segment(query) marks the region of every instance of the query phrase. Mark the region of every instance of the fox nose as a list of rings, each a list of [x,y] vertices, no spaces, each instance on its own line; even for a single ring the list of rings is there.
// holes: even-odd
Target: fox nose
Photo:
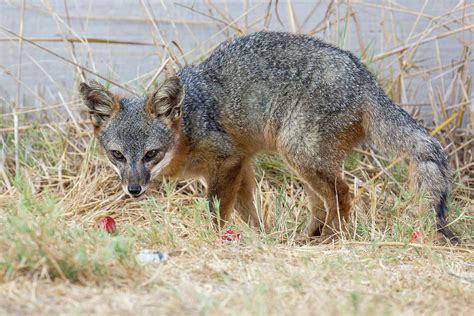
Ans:
[[[128,187],[128,191],[132,196],[136,196],[140,194],[142,190],[141,186],[138,184],[129,184]]]

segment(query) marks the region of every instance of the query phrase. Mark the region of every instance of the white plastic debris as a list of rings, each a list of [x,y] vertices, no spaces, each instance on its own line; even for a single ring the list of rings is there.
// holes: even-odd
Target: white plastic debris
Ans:
[[[168,254],[160,251],[148,249],[145,249],[140,251],[140,252],[136,257],[136,259],[138,263],[143,265],[148,264],[161,263],[165,263],[169,258]]]

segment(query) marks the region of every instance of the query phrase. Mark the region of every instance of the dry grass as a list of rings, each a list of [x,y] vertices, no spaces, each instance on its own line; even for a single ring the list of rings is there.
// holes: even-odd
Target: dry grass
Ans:
[[[294,1],[260,5],[261,15],[252,21],[258,7],[245,1],[244,15],[232,18],[223,4],[208,2],[205,12],[185,3],[180,6],[207,17],[206,21],[156,18],[147,1],[140,1],[143,17],[132,20],[150,28],[153,43],[83,37],[69,25],[69,15],[61,16],[46,5],[40,8],[58,21],[64,31],[59,38],[24,38],[21,32],[4,34],[18,49],[18,66],[0,65],[1,76],[10,76],[18,85],[14,101],[0,100],[0,280],[0,314],[127,314],[131,313],[268,314],[467,314],[473,310],[474,254],[473,244],[474,212],[474,110],[472,102],[472,28],[473,5],[465,2],[437,16],[412,11],[399,5],[357,1],[314,5],[307,16],[296,16]],[[114,173],[108,166],[80,113],[80,104],[75,90],[69,95],[52,100],[35,87],[24,85],[21,76],[23,46],[36,43],[38,49],[48,49],[45,43],[61,40],[68,49],[70,56],[61,56],[76,72],[77,81],[96,73],[93,57],[84,64],[77,61],[77,46],[82,45],[92,52],[91,45],[154,45],[163,63],[162,67],[127,82],[108,75],[98,75],[112,85],[141,94],[174,66],[192,62],[191,56],[207,54],[197,43],[195,52],[181,50],[180,41],[172,43],[159,29],[162,23],[177,23],[188,26],[187,38],[193,40],[191,27],[201,23],[219,31],[209,41],[222,35],[231,36],[267,28],[271,21],[290,31],[303,31],[320,36],[342,47],[346,46],[348,32],[354,29],[360,55],[386,88],[391,97],[423,122],[444,143],[453,171],[453,187],[449,203],[452,228],[463,240],[461,247],[451,247],[434,232],[434,217],[431,212],[415,214],[416,195],[406,191],[407,168],[403,160],[384,156],[369,147],[358,148],[345,162],[345,176],[355,197],[350,237],[333,244],[305,243],[301,237],[308,220],[307,202],[300,183],[277,157],[265,155],[257,159],[258,189],[256,203],[273,229],[267,233],[252,231],[236,217],[233,228],[244,235],[242,242],[220,242],[220,232],[213,231],[202,185],[195,181],[157,183],[145,199],[138,201],[125,198]],[[360,13],[370,9],[379,13],[387,50],[376,54],[361,31]],[[155,266],[139,266],[133,256],[142,248],[160,249],[170,254],[169,263]],[[458,38],[464,49],[451,64],[441,64],[439,42]],[[416,17],[409,36],[402,41],[391,34],[397,34],[393,14],[398,12]],[[96,230],[96,223],[108,214],[116,219],[118,231],[115,236]],[[417,53],[423,45],[431,45],[438,64],[426,68]],[[412,103],[414,80],[427,93],[422,103]],[[24,91],[33,95],[37,105],[21,103]],[[422,232],[422,243],[409,244],[414,231]],[[322,21],[314,21],[310,15],[318,10],[326,13]],[[163,8],[171,15],[174,5],[166,1]],[[428,26],[418,33],[416,24],[426,22]],[[39,10],[19,3],[21,10]],[[90,22],[102,17],[86,17],[78,17]],[[48,75],[47,69],[42,68],[42,75]]]

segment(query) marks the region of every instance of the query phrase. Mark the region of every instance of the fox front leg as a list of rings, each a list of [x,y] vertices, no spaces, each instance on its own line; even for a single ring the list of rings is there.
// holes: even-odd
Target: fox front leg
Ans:
[[[229,220],[233,209],[242,180],[241,163],[238,159],[228,158],[216,164],[211,170],[207,180],[208,186],[208,200],[211,213],[216,214],[215,223],[217,227],[223,228]],[[219,209],[215,210],[216,202],[218,200]]]

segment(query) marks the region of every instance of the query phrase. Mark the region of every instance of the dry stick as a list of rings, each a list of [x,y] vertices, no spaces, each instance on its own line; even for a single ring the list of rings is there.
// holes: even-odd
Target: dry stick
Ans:
[[[4,149],[6,148],[6,145],[2,136],[0,134],[0,144],[3,146],[0,146],[0,173],[7,188],[7,190],[10,190],[12,187],[6,171],[4,166],[5,158],[5,153]]]
[[[153,83],[156,79],[162,72],[165,68],[170,60],[170,57],[168,57],[162,64],[160,67],[153,76],[145,87],[145,90],[146,92]]]
[[[166,44],[164,39],[159,29],[154,21],[154,19],[148,7],[144,1],[145,0],[140,0],[141,5],[148,19],[149,24],[152,26],[156,35],[152,32],[151,33],[154,43],[157,44],[155,37],[158,36],[163,46],[162,47],[174,60],[178,60],[175,57],[168,44]],[[157,55],[160,57],[161,61],[163,61],[165,56],[161,56],[159,51],[157,51]],[[156,45],[157,47],[160,45]]]
[[[245,16],[244,21],[244,34],[247,34],[249,30],[248,16]],[[244,12],[248,10],[248,6],[249,6],[248,0],[244,0],[243,8]]]
[[[436,38],[436,41],[438,37],[441,38],[448,35],[445,34],[447,34],[449,35],[455,32],[449,33],[450,32],[433,37],[426,39],[422,41],[421,39],[423,36],[422,34],[421,37],[417,42],[410,45],[408,46],[415,46],[415,51],[418,46],[427,41],[429,41],[434,38]],[[440,26],[446,25],[452,21],[454,20],[451,20],[447,22],[445,22]],[[438,20],[442,17],[436,17],[438,18],[434,18],[431,20]],[[403,54],[409,50],[405,50],[401,52]],[[437,112],[435,111],[434,113],[436,114]],[[412,56],[414,53],[413,51]],[[426,32],[425,33],[426,35]],[[433,105],[433,102],[432,103]]]
[[[406,42],[409,42],[412,37],[424,11],[428,3],[428,0],[425,0],[423,6],[420,11],[417,15],[416,19],[412,26],[411,30],[406,40]]]
[[[266,17],[262,17],[258,19],[253,21],[253,22],[250,23],[248,27],[250,28],[248,29],[252,29],[255,26],[259,24],[263,21],[265,21]]]
[[[121,16],[117,15],[109,16],[100,15],[100,16],[89,15],[85,16],[81,15],[70,15],[69,17],[70,19],[83,20],[109,21],[130,22],[145,23],[149,22],[147,20],[141,17],[135,16]],[[155,18],[155,23],[172,23],[179,24],[202,25],[212,25],[216,24],[215,22],[198,20],[186,19],[157,18]],[[26,5],[27,9],[31,11],[36,11],[44,14],[48,14],[49,12],[41,7],[30,5]],[[58,13],[57,16],[63,19],[67,17]]]
[[[0,69],[2,69],[3,70],[5,74],[9,76],[19,84],[22,86],[38,99],[42,102],[46,104],[47,102],[26,84],[22,81],[20,80],[16,77],[7,69],[2,65],[0,65]],[[11,113],[7,113],[14,116],[18,114],[25,113],[22,111],[14,111]],[[3,116],[7,114],[2,114],[2,116]]]
[[[466,106],[467,105],[471,103],[470,99],[460,103],[456,103],[448,106],[446,108],[447,111],[452,110],[457,108],[461,108]]]
[[[439,78],[441,79],[442,78],[447,74],[454,71],[457,71],[457,68],[461,67],[464,62],[465,61],[457,61],[459,62],[455,62],[444,64],[426,69],[406,74],[407,77],[415,77],[419,76],[423,74],[428,74],[437,70],[441,71],[442,72],[434,77],[430,78],[430,80],[435,80]],[[453,67],[444,71],[443,72],[443,68],[447,68],[449,67]],[[442,87],[442,91],[446,91],[446,90],[443,85]]]
[[[50,110],[51,109],[58,108],[63,106],[63,103],[59,103],[61,104],[57,104],[40,108],[33,108],[27,109],[26,107],[22,108],[25,110],[20,111],[16,111],[17,115],[24,114],[32,113]],[[79,100],[73,100],[70,102],[65,103],[68,104],[73,104],[76,106],[78,106],[79,105]],[[0,113],[0,117],[4,117],[11,116],[14,114],[10,112],[8,113]],[[0,67],[1,68],[2,68],[1,64]],[[78,104],[74,104],[77,103],[78,103]]]
[[[71,28],[69,24],[65,22],[63,18],[61,18],[56,12],[55,13],[51,7],[48,7],[49,13],[50,13],[61,32],[62,34],[62,30],[59,26],[58,23],[60,23],[64,25],[70,33],[80,39],[82,38],[76,33],[74,29]],[[81,75],[81,79],[85,81],[85,76],[82,70],[79,67],[78,71]],[[82,40],[81,41],[86,47],[90,55],[90,49],[88,43]],[[92,59],[91,65],[94,72],[95,71],[96,71],[95,65]],[[77,62],[73,53],[72,55],[74,63],[75,62]],[[62,35],[63,39],[65,36],[63,33]],[[68,12],[66,6],[66,13]],[[67,19],[68,17],[68,13],[66,17]],[[73,43],[70,44],[73,45]]]
[[[454,73],[452,76],[453,79],[451,81],[448,87],[444,92],[444,97],[442,102],[447,103],[452,103],[448,101],[450,100],[449,99],[454,92],[456,80],[458,73]],[[452,69],[449,69],[445,71],[440,75],[438,75],[430,79],[431,81],[435,80],[452,72],[458,72],[459,68],[464,66],[462,62],[459,63],[455,64],[452,65]],[[458,103],[454,105],[459,105],[462,103]],[[422,71],[419,73],[423,75]]]
[[[422,40],[436,29],[438,28],[447,27],[447,25],[457,20],[453,19],[445,21],[440,24],[443,18],[445,18],[452,14],[453,11],[449,11],[449,12],[431,19],[429,24],[424,31],[419,32],[414,38],[416,39],[415,44],[412,50],[408,53],[408,50],[402,51],[401,54],[403,55],[406,53],[409,54],[408,60],[412,60],[418,49],[421,44]],[[415,28],[420,16],[419,15],[406,42],[409,42],[412,34]],[[426,1],[425,4],[426,6]]]
[[[296,15],[294,11],[293,5],[291,0],[289,0],[287,1],[288,13],[290,17],[290,20],[292,28],[292,31],[295,32],[300,29],[300,25]]]
[[[378,55],[373,58],[373,61],[375,61],[386,58],[387,57],[404,51],[415,46],[418,46],[434,40],[435,40],[450,36],[460,32],[468,31],[469,30],[474,29],[474,25],[469,25],[450,31],[434,36],[425,39],[417,42],[411,43],[384,53]]]
[[[43,127],[48,127],[52,124],[50,123],[45,123],[41,124],[30,125],[22,126],[17,127],[18,131],[23,131],[31,128],[34,127],[42,128]],[[57,122],[53,124],[57,127],[58,126],[75,126],[74,122]],[[11,132],[15,130],[15,128],[0,128],[0,133],[5,132]],[[88,124],[91,122],[88,120],[80,120],[75,123],[84,124]]]
[[[383,33],[381,37],[382,44],[381,51],[385,52],[387,44],[392,40],[394,46],[398,46],[398,40],[395,26],[393,12],[382,3],[381,9],[382,11],[382,17]],[[384,68],[390,68],[392,64],[386,65],[383,59],[380,65]],[[388,5],[391,7],[391,4]]]
[[[277,18],[277,20],[284,29],[285,27],[285,26],[280,17],[278,10],[278,4],[279,0],[276,0],[275,3],[275,14]]]
[[[70,15],[70,18],[73,19],[84,20],[84,19],[100,21],[118,21],[122,23],[125,22],[133,22],[148,23],[147,19],[141,17],[127,16],[88,16],[74,15]],[[157,18],[153,18],[154,22],[157,23],[183,24],[186,25],[213,25],[218,24],[213,21],[197,20],[185,19]],[[57,15],[63,18],[65,16]]]
[[[236,18],[229,24],[224,27],[219,31],[210,36],[210,37],[201,43],[205,43],[209,41],[222,33],[227,30],[227,28],[231,27],[232,24],[234,24],[246,15],[257,8],[263,4],[265,4],[262,2],[260,3],[255,5],[248,10]],[[181,57],[188,56],[196,50],[196,48],[193,48],[182,56],[178,56]],[[210,50],[206,52],[206,54],[208,53],[220,45],[220,43],[213,46]]]
[[[187,32],[188,32],[188,36],[192,38],[195,41],[194,46],[199,48],[201,56],[203,53],[204,55],[204,49],[201,42],[197,37],[192,27],[190,27],[190,25],[185,24],[184,26]],[[184,61],[187,66],[188,62],[186,58],[183,58]]]
[[[268,4],[266,11],[265,17],[264,18],[264,22],[263,26],[264,30],[268,30],[270,22],[271,22],[271,7],[272,1],[269,1]]]
[[[356,31],[357,40],[359,45],[359,48],[361,53],[361,57],[362,59],[366,59],[367,57],[366,46],[365,46],[359,21],[357,16],[353,10],[351,5],[349,3],[349,7],[350,15],[353,19]]]
[[[373,159],[373,160],[377,166],[383,170],[384,168],[382,164],[376,156],[372,149],[370,149],[370,155]],[[385,170],[385,172],[390,179],[400,188],[402,187],[402,186],[399,181],[397,181],[395,177],[391,174],[387,172],[386,171],[388,170]]]
[[[69,12],[66,0],[63,0],[66,15],[66,19],[67,23],[66,25],[69,30],[69,33],[73,33],[71,31],[71,20],[69,14]],[[64,42],[69,44],[71,52],[71,56],[74,62],[77,62],[77,57],[74,42],[71,42],[64,40]],[[85,81],[86,79],[84,72],[79,67],[77,72],[78,72],[82,81]],[[60,29],[63,39],[67,37],[63,32],[61,27]]]
[[[440,26],[431,26],[429,33],[427,30],[426,30],[416,35],[417,39],[413,43],[409,44],[404,44],[406,45],[393,50],[379,55],[374,57],[373,61],[380,59],[382,60],[387,57],[396,54],[400,53],[402,55],[406,54],[411,47],[412,50],[408,59],[412,59],[418,47],[428,42],[446,37],[452,35],[452,34],[445,33],[422,40],[423,37],[429,34],[435,29],[445,26],[454,21],[455,19],[447,21]],[[390,62],[384,67],[389,68],[393,63],[397,61],[395,58],[394,60]],[[461,29],[452,33],[462,32],[466,30]],[[394,37],[394,41],[397,42],[396,37]],[[395,29],[394,25],[391,27]],[[364,58],[361,60],[365,62]],[[392,19],[392,24],[393,24],[393,17]]]
[[[264,23],[266,22],[268,17],[267,18],[266,14],[261,17],[257,18],[253,21],[248,24],[247,29],[250,30],[254,27],[254,26],[259,25],[263,22]],[[248,12],[249,9],[247,8],[248,9],[244,12]],[[264,27],[263,29],[268,29],[268,27],[266,28]],[[258,27],[261,29],[263,28],[262,27]],[[247,34],[247,30],[246,33],[244,34]],[[271,2],[268,3],[271,4]],[[247,16],[246,14],[245,16]]]
[[[452,155],[453,155],[457,153],[457,152],[471,144],[473,141],[474,143],[474,138],[471,138],[471,139],[467,141],[463,144],[455,149],[454,151],[449,154]]]
[[[445,29],[449,30],[451,29],[450,24],[455,23],[459,24],[459,19],[456,17],[449,19],[448,18],[454,13],[453,11],[449,11],[449,12],[433,18],[425,29],[414,36],[413,39],[414,41],[418,42],[431,33],[436,29]],[[474,16],[474,13],[469,15],[470,16]],[[465,23],[460,25],[465,26]]]
[[[19,173],[19,146],[18,117],[16,114],[16,109],[20,106],[21,86],[21,81],[22,59],[23,45],[23,41],[20,40],[18,50],[18,68],[17,77],[18,81],[17,82],[16,101],[14,102],[12,110],[13,110],[14,126],[14,133],[15,155],[15,174],[18,175]],[[20,31],[21,37],[23,34],[24,25],[25,5],[25,0],[23,0],[22,5],[21,12],[20,27]]]
[[[229,16],[225,14],[227,13],[222,12],[219,7],[213,4],[212,2],[213,1],[207,0],[208,4],[224,19],[225,24],[228,24],[232,22],[234,20]],[[238,32],[241,34],[245,34],[243,30],[239,28]],[[249,16],[245,15],[244,20]],[[244,8],[244,13],[247,9],[249,8]],[[229,10],[227,9],[226,11],[228,12]]]
[[[78,132],[79,130],[80,132],[80,128],[78,123],[75,117],[69,108],[62,95],[59,91],[58,94],[58,95],[66,111],[71,118]]]
[[[103,80],[109,82],[109,83],[118,87],[134,95],[138,95],[138,94],[122,85],[116,82],[85,67],[66,58],[34,42],[27,39],[22,36],[11,31],[7,29],[0,25],[0,30],[1,30],[14,36],[17,38],[27,42],[32,45],[58,58],[70,64],[80,68],[84,71],[94,75]]]
[[[459,78],[461,90],[463,94],[463,101],[460,110],[461,113],[458,118],[457,126],[460,127],[462,126],[462,121],[466,106],[469,102],[469,92],[471,80],[471,78],[470,76],[466,79],[465,88],[461,81],[462,79],[461,77]]]
[[[62,90],[59,84],[48,72],[40,63],[29,54],[25,52],[26,56],[27,55],[31,62],[33,62],[46,76],[56,87],[58,91]],[[42,110],[43,107],[39,109],[40,110]]]
[[[310,31],[307,34],[312,36],[320,32],[324,31],[330,27],[339,23],[340,22],[344,21],[346,18],[346,16],[339,18],[332,22],[328,22],[327,25],[324,25],[317,28],[314,28]]]
[[[48,37],[25,37],[25,39],[36,42],[63,42],[65,41],[73,43],[82,43],[84,42],[102,44],[112,44],[129,45],[148,46],[152,46],[155,44],[150,42],[128,41],[116,40],[104,38],[84,37],[80,38],[76,37],[66,37],[62,38]],[[5,38],[0,38],[0,42],[13,41],[17,41],[22,40],[15,37],[3,37]]]
[[[467,169],[469,169],[474,166],[474,163],[471,163],[467,165],[462,167],[457,170],[459,172],[463,171]]]
[[[375,246],[382,247],[386,246],[391,247],[407,247],[407,246],[416,248],[427,249],[441,250],[448,251],[455,251],[469,253],[473,253],[473,251],[467,248],[446,246],[440,246],[424,244],[407,243],[399,242],[367,242],[351,241],[347,241],[342,244],[348,245]]]
[[[220,19],[208,14],[202,12],[197,10],[192,7],[187,6],[182,4],[176,3],[174,4],[177,6],[182,7],[191,11],[197,13],[206,17],[210,19],[225,25],[228,27],[230,27],[236,31],[240,34],[243,34],[242,30],[237,26],[233,26],[234,23],[230,23]]]
[[[435,39],[436,55],[437,61],[440,74],[441,91],[445,91],[445,85],[444,76],[441,75],[443,72],[443,67],[444,69],[441,59],[439,45],[439,41]],[[425,74],[426,73],[429,71],[425,70]]]
[[[388,9],[389,10],[397,12],[409,14],[414,15],[419,15],[419,12],[406,9],[399,8],[393,7],[393,3]],[[352,0],[350,1],[355,4],[361,5],[378,8],[385,8],[384,4],[376,4],[366,3],[366,1],[362,1]],[[425,18],[430,19],[434,18],[434,16],[426,14],[421,14],[421,16]]]
[[[441,92],[438,87],[436,90],[437,93],[436,94],[438,97],[438,101],[441,108],[440,110],[444,117],[444,118],[448,117],[448,115],[445,103],[442,98],[441,93]],[[433,108],[433,113],[436,114],[437,114],[435,110],[434,106],[436,103],[437,102],[432,102]],[[432,88],[431,81],[429,84],[430,88],[430,92],[432,92],[433,89]],[[438,119],[437,115],[435,115],[435,119],[437,120]],[[427,78],[423,78],[427,81]]]
[[[182,50],[181,48],[176,41],[182,42],[181,41],[181,35],[175,23],[172,22],[171,24],[176,38],[176,40],[172,40],[171,43],[175,45],[180,51],[181,55],[182,54]],[[160,0],[162,6],[165,10],[167,17],[171,19],[172,16],[166,5],[164,0]],[[185,66],[186,65],[188,64],[186,59],[184,59]],[[153,13],[153,18],[154,20],[155,16]],[[176,63],[178,64],[179,62],[177,59]],[[156,26],[156,24],[154,21],[153,24],[154,22]]]
[[[313,35],[320,32],[321,30],[325,30],[326,29],[331,25],[336,23],[338,22],[331,22],[327,23],[331,14],[334,9],[333,8],[335,1],[330,1],[326,9],[325,14],[323,18],[317,25],[313,27],[313,29],[308,32],[309,35]],[[325,24],[327,25],[322,25]]]
[[[320,0],[316,2],[316,3],[309,12],[308,14],[301,24],[299,29],[298,32],[302,32],[304,29],[304,27],[309,20],[319,7],[321,3],[321,0]]]
[[[89,61],[90,63],[90,68],[91,66],[94,71],[97,71],[95,65],[93,54],[93,50],[92,50],[90,45],[86,38],[84,38],[84,34],[86,31],[89,24],[89,20],[87,16],[84,20],[80,20],[79,23],[79,27],[81,31],[81,35],[75,33],[74,29],[70,29],[70,33],[75,34],[78,39],[85,45],[86,51],[86,60],[85,64],[87,65]],[[110,78],[113,75],[109,74]],[[77,84],[77,82],[74,83]],[[70,14],[69,17],[70,19]]]

